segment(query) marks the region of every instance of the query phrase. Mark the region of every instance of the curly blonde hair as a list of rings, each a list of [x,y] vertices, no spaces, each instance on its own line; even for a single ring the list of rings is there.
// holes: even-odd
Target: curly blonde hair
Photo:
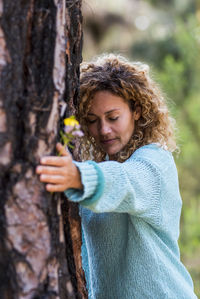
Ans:
[[[87,116],[91,106],[93,97],[97,91],[108,91],[115,95],[122,97],[128,103],[130,108],[134,111],[136,105],[141,106],[141,117],[135,123],[135,129],[131,139],[125,147],[120,152],[116,154],[116,160],[122,162],[129,158],[134,151],[140,147],[152,143],[159,143],[163,148],[172,152],[177,149],[174,134],[174,119],[169,116],[169,112],[166,104],[160,90],[154,81],[149,77],[149,66],[138,62],[130,62],[125,58],[119,55],[109,54],[104,54],[91,63],[84,63],[81,65],[80,88],[80,101],[78,105],[77,117],[85,134],[82,140],[80,150],[80,158],[82,161],[92,159],[98,162],[105,160],[106,153],[101,150],[97,145],[93,137],[89,134],[87,126]]]

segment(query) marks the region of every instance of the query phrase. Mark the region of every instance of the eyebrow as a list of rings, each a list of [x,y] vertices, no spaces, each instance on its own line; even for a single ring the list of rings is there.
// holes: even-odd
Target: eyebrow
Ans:
[[[120,110],[119,108],[116,108],[105,112],[104,114],[108,114],[115,111]],[[88,113],[88,115],[95,116],[97,115],[93,113]]]

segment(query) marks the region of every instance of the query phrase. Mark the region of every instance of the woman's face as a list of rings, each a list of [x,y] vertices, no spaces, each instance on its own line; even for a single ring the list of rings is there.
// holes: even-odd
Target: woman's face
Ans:
[[[95,94],[88,114],[87,121],[89,133],[95,140],[98,145],[108,154],[110,159],[124,148],[129,141],[134,131],[135,121],[139,119],[140,115],[140,112],[134,112],[130,110],[129,106],[124,99],[119,96],[113,94],[108,91],[100,91]]]

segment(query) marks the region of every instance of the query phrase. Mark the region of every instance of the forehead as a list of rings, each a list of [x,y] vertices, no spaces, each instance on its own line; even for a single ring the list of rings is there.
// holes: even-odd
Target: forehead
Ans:
[[[108,111],[117,109],[119,110],[123,110],[129,108],[128,104],[123,98],[108,91],[100,91],[96,92],[91,100],[90,105],[89,113],[97,114],[100,113],[104,113]]]

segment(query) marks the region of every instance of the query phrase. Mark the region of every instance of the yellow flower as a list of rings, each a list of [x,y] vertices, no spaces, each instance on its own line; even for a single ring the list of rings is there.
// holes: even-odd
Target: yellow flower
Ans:
[[[64,125],[67,126],[76,127],[74,126],[79,125],[79,122],[73,117],[75,116],[70,116],[69,118],[65,118],[64,121]]]

